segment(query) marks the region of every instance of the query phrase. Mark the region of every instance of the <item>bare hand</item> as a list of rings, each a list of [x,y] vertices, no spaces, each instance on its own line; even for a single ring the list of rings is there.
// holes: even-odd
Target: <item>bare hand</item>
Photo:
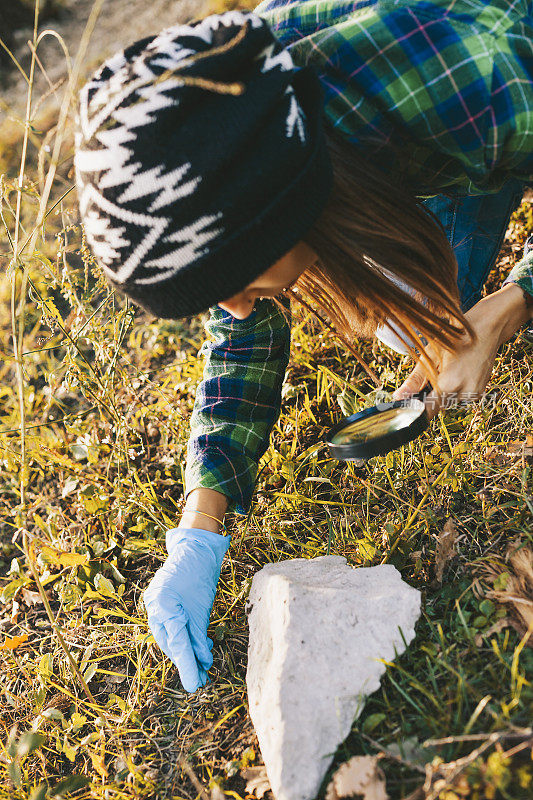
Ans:
[[[490,378],[499,346],[514,334],[517,329],[531,318],[522,290],[515,284],[508,284],[497,292],[484,298],[465,314],[477,337],[475,342],[467,341],[454,352],[442,351],[438,353],[431,345],[426,349],[434,360],[438,374],[438,391],[432,391],[425,399],[426,408],[429,418],[433,418],[444,405],[451,403],[480,400]],[[428,375],[423,365],[419,363],[412,371],[404,382],[393,394],[394,399],[406,398],[422,390],[428,381]]]

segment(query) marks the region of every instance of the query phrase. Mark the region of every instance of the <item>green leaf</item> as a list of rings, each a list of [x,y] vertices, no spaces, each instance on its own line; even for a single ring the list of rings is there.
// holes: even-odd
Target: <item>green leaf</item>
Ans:
[[[356,396],[352,393],[345,390],[338,394],[337,395],[337,401],[342,412],[345,416],[349,416],[353,414],[357,411],[358,402]]]
[[[136,524],[135,526],[130,526],[129,530],[137,533],[141,533],[149,527],[149,521],[145,520]],[[128,541],[136,542],[140,542],[144,544],[143,540],[132,539]]]
[[[320,442],[319,443],[315,443],[310,446],[297,456],[296,459],[299,462],[304,461],[308,458],[315,456],[322,446]]]
[[[111,693],[109,696],[107,705],[109,707],[115,704],[119,707],[122,712],[126,712],[128,705],[125,700],[115,693]]]
[[[224,638],[227,633],[228,629],[225,625],[219,625],[215,628],[214,633],[214,637],[215,641],[219,642],[223,641]]]
[[[65,755],[69,761],[74,762],[76,757],[78,747],[70,745],[66,737],[63,743],[62,750]]]
[[[78,713],[79,712],[74,712],[71,716],[72,732],[77,733],[83,726],[87,721],[87,717]]]
[[[45,679],[50,678],[53,674],[53,656],[49,653],[45,653],[39,661],[38,670],[39,674]]]
[[[123,585],[127,582],[125,578],[115,565],[111,563],[108,564],[108,565],[114,577],[118,584]]]
[[[357,542],[359,553],[362,558],[369,560],[373,558],[376,552],[376,548],[374,544],[367,539],[358,539]]]
[[[147,540],[136,538],[128,538],[124,541],[123,551],[142,552],[150,552],[152,548],[150,547],[156,542],[153,539]],[[140,526],[135,526],[129,530],[140,532],[148,527],[147,523]]]
[[[88,458],[89,450],[86,444],[73,444],[69,447],[74,458],[78,461],[86,460]]]
[[[60,709],[53,707],[51,707],[44,710],[41,714],[45,719],[51,719],[55,720],[64,721],[64,716]]]
[[[16,730],[12,730],[9,736],[6,748],[6,751],[9,756],[14,759],[17,754],[17,749]]]
[[[100,733],[97,731],[93,731],[85,736],[80,740],[80,744],[82,747],[86,747],[86,745],[92,743],[96,741],[100,738]]]
[[[23,757],[28,755],[42,745],[46,737],[42,734],[36,732],[28,731],[20,736],[17,746],[17,757]]]
[[[29,583],[26,577],[21,577],[11,581],[5,586],[0,594],[0,603],[6,604],[13,598],[20,587]]]
[[[61,796],[68,792],[72,792],[85,787],[90,783],[89,777],[78,775],[70,775],[62,780],[53,787],[50,791],[51,796]]]
[[[8,774],[11,781],[15,786],[20,787],[21,783],[21,770],[18,761],[12,761],[8,766]]]
[[[501,591],[506,589],[510,576],[510,572],[502,572],[495,580],[493,586],[496,591]]]
[[[91,664],[83,674],[84,679],[88,684],[90,681],[94,676],[98,668],[98,664],[96,662]]]
[[[363,732],[368,734],[381,724],[382,721],[386,719],[386,714],[382,713],[375,713],[367,717],[363,724],[362,728]]]
[[[83,654],[79,667],[82,673],[86,668],[92,655],[94,648],[94,643],[86,648]]]
[[[43,311],[46,315],[51,317],[61,322],[63,321],[62,317],[54,302],[51,297],[47,296],[48,297],[43,297]]]
[[[494,611],[495,606],[492,601],[488,599],[484,599],[479,606],[479,611],[485,616],[489,618]]]
[[[295,469],[294,462],[287,460],[282,463],[281,469],[281,473],[284,478],[288,480],[294,480]]]
[[[72,611],[77,605],[84,594],[78,586],[68,582],[63,582],[58,589],[56,589],[63,604],[64,609],[67,611]]]
[[[44,702],[46,695],[46,689],[44,685],[40,684],[34,693],[33,698],[33,702],[37,709],[41,707]]]
[[[42,783],[34,789],[29,797],[29,800],[43,800],[45,799],[48,787],[46,783]]]
[[[109,502],[109,497],[110,496],[98,493],[94,486],[89,484],[80,489],[78,496],[86,510],[90,513],[94,513],[107,507]]]
[[[94,579],[94,585],[96,590],[103,596],[112,598],[116,597],[116,594],[114,586],[111,581],[100,573],[97,573]]]

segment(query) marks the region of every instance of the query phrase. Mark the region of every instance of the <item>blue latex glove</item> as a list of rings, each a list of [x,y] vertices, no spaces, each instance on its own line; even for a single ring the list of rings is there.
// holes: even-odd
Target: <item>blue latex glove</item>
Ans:
[[[192,692],[206,683],[207,673],[213,662],[211,651],[214,642],[206,634],[223,558],[230,544],[230,537],[198,529],[177,528],[166,532],[168,558],[156,572],[144,593],[144,602],[147,612],[149,626],[158,645],[168,658],[177,666],[182,684],[186,691]]]

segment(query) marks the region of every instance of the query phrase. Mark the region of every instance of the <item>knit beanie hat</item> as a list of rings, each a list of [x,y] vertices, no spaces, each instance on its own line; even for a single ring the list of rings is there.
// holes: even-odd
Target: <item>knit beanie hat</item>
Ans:
[[[236,294],[288,252],[311,227],[325,206],[332,184],[332,170],[322,128],[323,91],[313,67],[298,68],[262,18],[253,13],[234,10],[168,28],[156,36],[143,39],[107,61],[81,91],[77,129],[75,164],[81,215],[90,249],[111,283],[158,317],[175,318],[192,315]]]

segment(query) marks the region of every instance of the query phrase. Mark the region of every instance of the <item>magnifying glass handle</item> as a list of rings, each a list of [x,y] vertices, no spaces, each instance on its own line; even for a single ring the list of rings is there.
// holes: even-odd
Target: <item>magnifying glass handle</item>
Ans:
[[[419,392],[413,395],[413,397],[422,401],[425,399],[425,398],[433,389],[432,385],[428,382],[424,388]]]

